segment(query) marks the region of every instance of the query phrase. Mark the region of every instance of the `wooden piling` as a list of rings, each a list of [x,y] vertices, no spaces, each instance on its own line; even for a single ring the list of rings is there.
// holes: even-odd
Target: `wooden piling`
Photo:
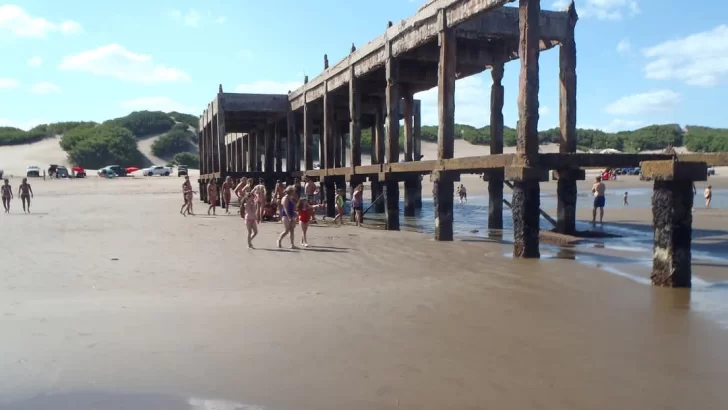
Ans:
[[[454,154],[455,92],[457,40],[452,29],[448,29],[445,10],[440,10],[438,17],[440,49],[438,68],[438,160],[453,158]],[[435,240],[442,241],[453,241],[453,214],[454,178],[445,172],[430,176],[433,183],[433,197],[435,217]]]
[[[499,63],[492,66],[491,73],[493,83],[491,89],[490,126],[490,155],[503,154],[503,132],[504,122],[503,118],[504,90],[502,83],[504,72],[504,63]],[[503,196],[504,186],[502,169],[494,170],[488,172],[488,189],[489,199],[488,222],[488,229],[493,231],[492,234],[498,236],[503,228]]]
[[[404,123],[404,162],[412,162],[414,158],[413,111],[414,99],[412,94],[408,88],[404,90],[402,99]],[[416,178],[410,177],[404,180],[404,216],[415,216],[417,190],[416,181],[419,181],[419,177]]]
[[[391,47],[387,46],[389,57],[386,61],[385,69],[386,81],[385,99],[386,111],[386,148],[385,146],[387,164],[395,164],[399,162],[399,102],[400,98],[399,69],[399,62],[391,56]],[[388,179],[384,181],[386,224],[386,230],[400,230],[399,217],[399,182],[395,179]]]
[[[421,161],[421,100],[415,100],[413,107],[413,157],[414,161]],[[422,176],[415,178],[413,191],[415,206],[418,210],[422,208],[422,181],[421,183]]]

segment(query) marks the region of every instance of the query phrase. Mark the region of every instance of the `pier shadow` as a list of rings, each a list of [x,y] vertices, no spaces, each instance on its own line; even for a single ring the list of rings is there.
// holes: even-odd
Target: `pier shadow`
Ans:
[[[283,248],[257,248],[257,247],[252,250],[254,251],[264,251],[268,252],[289,253],[296,253],[300,251],[302,249],[298,248],[297,249]]]
[[[306,252],[310,252],[331,253],[347,253],[347,251],[345,250],[336,249],[321,247],[316,248],[314,247],[304,247],[300,249]]]

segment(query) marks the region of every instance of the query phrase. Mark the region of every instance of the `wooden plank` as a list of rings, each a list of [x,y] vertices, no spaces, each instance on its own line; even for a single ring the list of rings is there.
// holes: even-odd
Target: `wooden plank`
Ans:
[[[479,14],[501,7],[512,0],[438,0],[431,5],[421,10],[413,16],[387,29],[385,33],[350,54],[339,62],[311,80],[311,95],[307,95],[308,102],[320,97],[324,91],[319,89],[325,81],[329,81],[329,92],[349,82],[349,66],[354,64],[356,76],[360,76],[384,65],[388,56],[384,49],[387,42],[392,40],[392,58],[418,47],[436,38],[440,30],[438,23],[438,10],[443,9],[447,18],[447,27],[454,27]],[[292,91],[289,96],[292,108],[296,110],[302,107],[303,86],[297,90]]]

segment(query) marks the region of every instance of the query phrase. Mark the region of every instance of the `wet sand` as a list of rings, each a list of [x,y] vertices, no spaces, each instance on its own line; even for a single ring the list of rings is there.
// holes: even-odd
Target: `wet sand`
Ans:
[[[205,205],[195,201],[196,218],[179,216],[181,179],[171,178],[100,180],[92,177],[84,181],[32,181],[36,196],[32,215],[22,215],[19,202],[14,200],[14,215],[0,215],[2,253],[0,275],[0,325],[4,332],[0,353],[0,409],[97,408],[100,401],[115,409],[239,409],[244,404],[282,410],[335,409],[633,409],[724,409],[728,396],[728,331],[705,305],[705,293],[724,295],[722,287],[694,291],[656,289],[585,263],[546,257],[542,260],[516,261],[506,256],[513,247],[495,242],[434,243],[428,236],[412,232],[395,233],[350,227],[311,227],[311,250],[274,250],[279,224],[263,223],[256,250],[245,250],[243,224],[238,216],[203,217]],[[711,214],[696,211],[696,227],[728,232],[728,217],[723,209]],[[621,213],[624,223],[649,224],[649,209]],[[694,274],[717,283],[727,280],[714,268],[696,265]],[[630,254],[616,249],[593,248],[601,262]],[[623,262],[620,269],[650,272],[637,262]]]

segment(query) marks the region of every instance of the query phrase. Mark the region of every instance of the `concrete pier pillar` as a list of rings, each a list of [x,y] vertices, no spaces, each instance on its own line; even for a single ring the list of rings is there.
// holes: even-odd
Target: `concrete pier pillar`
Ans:
[[[386,229],[396,231],[400,230],[399,211],[399,182],[395,180],[388,180],[383,183],[384,193],[384,201],[386,205],[385,210],[385,221]]]
[[[336,217],[336,212],[335,202],[336,188],[335,179],[331,177],[325,177],[323,181],[325,198],[326,202],[326,217]]]
[[[384,188],[382,182],[376,180],[372,180],[370,185],[371,197],[372,202],[376,201],[383,193]],[[375,204],[372,209],[376,213],[380,214],[385,212],[385,203],[384,198],[380,198]]]
[[[413,100],[413,161],[421,161],[421,100]],[[421,176],[414,180],[414,185],[413,189],[415,206],[418,210],[422,208],[422,189]]]
[[[497,235],[501,235],[503,227],[503,211],[504,173],[502,169],[493,169],[483,174],[483,179],[488,182],[488,194],[489,198],[488,219],[488,229],[493,231],[493,234]]]
[[[513,181],[512,211],[514,239],[514,258],[540,258],[539,244],[540,224],[540,181],[548,181],[548,171],[537,168],[525,166],[515,166],[505,168],[504,176],[506,180]]]
[[[557,232],[565,234],[573,234],[576,230],[576,216],[577,194],[577,181],[581,180],[585,180],[585,171],[581,169],[561,169],[553,172],[553,176],[557,181],[557,224],[556,228]]]
[[[408,176],[404,183],[404,216],[414,216],[417,208],[417,203],[418,197],[421,203],[421,186],[422,185],[418,186],[419,176]]]
[[[653,285],[658,286],[685,288],[691,287],[691,251],[692,229],[693,185],[694,181],[707,181],[707,164],[699,162],[679,162],[671,160],[665,161],[648,161],[641,164],[643,177],[654,179],[654,184],[652,202],[654,236],[653,255],[653,265],[651,277]]]
[[[504,63],[499,63],[494,65],[491,71],[492,80],[491,93],[490,128],[491,137],[490,144],[490,154],[502,154],[504,145],[503,134],[504,121],[502,112],[504,103],[504,88],[502,85],[502,81],[504,73]],[[489,198],[488,221],[488,229],[493,230],[496,235],[502,234],[503,224],[503,191],[504,187],[503,176],[503,170],[491,170],[484,174],[484,180],[487,176]]]
[[[440,241],[452,241],[454,236],[453,231],[453,223],[454,183],[459,180],[459,176],[450,174],[443,172],[434,172],[430,175],[430,179],[433,184],[433,203],[435,222],[435,240]]]

